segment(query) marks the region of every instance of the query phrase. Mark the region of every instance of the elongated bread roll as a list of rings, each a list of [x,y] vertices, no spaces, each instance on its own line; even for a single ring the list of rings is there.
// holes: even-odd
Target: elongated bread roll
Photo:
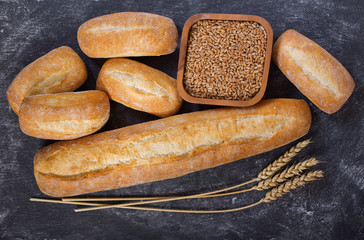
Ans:
[[[355,84],[351,76],[341,63],[337,60],[320,46],[311,40],[294,30],[288,30],[281,35],[275,44],[273,50],[273,60],[275,63],[292,83],[319,108],[323,111],[330,114],[334,113],[340,109],[350,96],[353,91]]]
[[[138,12],[121,12],[102,16],[91,19],[84,23],[79,27],[77,37],[79,45],[83,52],[88,56],[94,58],[107,58],[116,57],[139,56],[156,56],[169,54],[175,51],[178,43],[178,31],[172,19],[154,14]]]
[[[105,93],[101,91],[95,90],[94,91],[74,92],[69,93],[47,94],[37,95],[26,97],[22,102],[19,113],[19,122],[21,130],[26,134],[34,137],[47,139],[60,140],[64,140],[73,139],[88,135],[97,131],[106,123],[109,117],[110,109],[109,99]]]
[[[224,108],[184,114],[131,126],[82,138],[76,140],[56,143],[39,150],[35,156],[34,163],[34,173],[39,187],[43,193],[57,197],[69,196],[124,187],[147,182],[178,177],[196,171],[217,166],[250,156],[265,152],[286,144],[306,134],[310,128],[311,120],[311,114],[308,106],[303,100],[285,99],[275,99],[273,100],[264,100],[254,106],[245,108]]]
[[[106,61],[99,74],[97,81],[97,89],[105,91],[111,99],[134,109],[150,113],[160,117],[165,117],[170,116],[178,112],[182,104],[182,100],[177,91],[176,80],[170,77],[164,73],[138,62],[123,58],[117,58]]]
[[[87,71],[85,65],[80,57],[70,48],[66,46],[62,46],[51,51],[45,55],[39,58],[21,70],[19,74],[15,78],[7,90],[7,98],[10,105],[16,114],[19,115],[19,108],[22,101],[25,97],[32,95],[52,93],[69,92],[74,90],[81,86],[87,79]]]

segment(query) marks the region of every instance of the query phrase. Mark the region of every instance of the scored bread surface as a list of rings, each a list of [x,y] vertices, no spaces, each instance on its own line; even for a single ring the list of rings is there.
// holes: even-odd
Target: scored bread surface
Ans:
[[[96,58],[124,57],[129,56],[158,56],[172,53],[176,49],[178,41],[178,34],[177,29],[172,19],[154,14],[137,12],[122,12],[102,16],[91,19],[81,25],[78,31],[77,37],[81,50],[90,57]]]
[[[73,139],[88,135],[97,131],[107,122],[110,112],[109,100],[106,94],[101,91],[95,90],[91,91],[51,94],[46,94],[31,96],[24,99],[21,105],[19,115],[19,124],[22,131],[28,135],[39,138],[59,140],[64,140]]]
[[[21,103],[25,97],[32,95],[53,93],[68,92],[73,91],[82,85],[86,81],[87,75],[86,66],[80,57],[70,48],[66,46],[62,46],[51,51],[45,55],[37,59],[19,72],[7,90],[7,98],[10,105],[16,114],[19,115],[19,108]]]
[[[71,141],[56,143],[39,150],[35,157],[34,170],[39,188],[47,195],[56,196],[68,196],[118,188],[153,181],[177,177],[192,172],[213,167],[264,152],[286,144],[306,134],[310,126],[311,118],[309,107],[304,101],[289,99],[263,100],[253,107],[243,108],[224,108],[184,114],[106,132]]]
[[[320,46],[311,40],[294,30],[287,30],[276,42],[273,49],[273,60],[275,63],[293,84],[317,106],[323,111],[331,114],[339,110],[349,97],[353,91],[355,84],[351,76],[341,63]]]
[[[160,117],[165,117],[170,116],[178,112],[182,104],[182,100],[177,92],[176,80],[170,77],[166,74],[141,63],[131,60],[123,58],[117,58],[106,61],[99,74],[97,81],[97,89],[105,91],[111,99],[134,109],[150,113]]]

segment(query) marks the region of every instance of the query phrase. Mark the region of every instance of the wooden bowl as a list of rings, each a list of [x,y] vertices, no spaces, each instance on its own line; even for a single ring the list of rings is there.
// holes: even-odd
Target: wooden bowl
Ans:
[[[269,23],[264,19],[258,16],[252,15],[223,14],[216,14],[202,13],[191,16],[186,22],[184,26],[181,38],[179,61],[178,65],[177,82],[177,88],[180,95],[185,101],[193,103],[214,105],[233,106],[242,107],[254,105],[262,99],[266,89],[269,70],[272,51],[273,35],[273,31]],[[187,48],[190,30],[193,24],[200,20],[204,19],[217,20],[226,20],[247,21],[251,21],[259,23],[265,29],[267,36],[267,43],[263,70],[262,81],[260,89],[255,96],[248,100],[229,100],[219,99],[199,98],[192,96],[185,90],[183,81],[187,54]]]

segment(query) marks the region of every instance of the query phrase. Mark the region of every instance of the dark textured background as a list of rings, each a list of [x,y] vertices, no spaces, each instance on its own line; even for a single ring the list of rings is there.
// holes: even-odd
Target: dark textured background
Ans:
[[[363,106],[364,14],[364,0],[341,1],[311,0],[289,1],[278,0],[262,1],[222,1],[215,0],[203,1],[131,0],[119,1],[41,1],[1,0],[0,5],[0,125],[0,239],[82,239],[86,238],[105,239],[364,239],[364,165],[363,156],[364,110]],[[290,193],[279,200],[243,211],[226,214],[204,215],[180,214],[114,209],[81,213],[73,213],[74,206],[28,202],[29,197],[47,197],[39,191],[33,176],[33,157],[37,150],[51,142],[26,136],[19,129],[17,118],[7,103],[5,92],[16,74],[29,63],[53,49],[62,45],[68,45],[78,52],[87,65],[89,77],[80,90],[94,89],[97,76],[104,60],[89,59],[80,51],[76,37],[78,27],[89,18],[120,11],[144,11],[166,16],[174,19],[180,34],[184,23],[191,15],[203,12],[249,14],[261,15],[270,22],[274,32],[274,40],[286,30],[293,28],[320,44],[341,62],[352,75],[356,83],[354,93],[340,111],[332,115],[327,115],[312,104],[288,81],[275,65],[271,65],[268,87],[264,98],[286,97],[304,99],[309,103],[312,111],[312,126],[308,135],[314,141],[296,160],[313,156],[325,162],[319,166],[325,173],[325,178]],[[136,196],[195,193],[230,186],[255,177],[258,172],[294,144],[292,143],[273,151],[212,169],[205,170],[175,179],[145,184],[128,188],[94,194],[98,196]],[[163,207],[205,209],[218,209],[241,206],[255,201],[264,195],[261,191],[244,195],[210,199],[180,201],[157,205]],[[132,110],[113,102],[110,119],[103,131],[155,119],[156,117]],[[137,58],[137,60],[176,77],[178,57],[178,50],[169,56]],[[201,110],[210,107],[185,103],[179,113]]]

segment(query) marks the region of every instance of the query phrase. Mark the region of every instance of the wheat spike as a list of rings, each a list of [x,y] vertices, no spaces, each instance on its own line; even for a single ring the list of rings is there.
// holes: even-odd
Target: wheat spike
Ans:
[[[317,158],[310,158],[310,159],[303,161],[291,166],[290,168],[287,168],[279,174],[277,174],[272,177],[259,182],[253,189],[256,190],[260,191],[272,188],[292,177],[296,175],[300,175],[303,171],[319,163],[320,162],[315,159]]]
[[[308,145],[311,141],[312,140],[308,139],[301,142],[294,146],[289,150],[282,156],[280,157],[272,163],[261,172],[258,175],[257,180],[263,180],[268,178],[275,174],[280,169],[288,163],[299,152]]]
[[[316,180],[319,178],[323,177],[323,171],[319,170],[315,170],[317,171],[312,171],[307,173],[300,176],[298,176],[293,179],[282,184],[277,187],[273,188],[272,190],[268,192],[263,200],[263,202],[267,203],[274,200],[295,189],[306,184],[307,182]]]

